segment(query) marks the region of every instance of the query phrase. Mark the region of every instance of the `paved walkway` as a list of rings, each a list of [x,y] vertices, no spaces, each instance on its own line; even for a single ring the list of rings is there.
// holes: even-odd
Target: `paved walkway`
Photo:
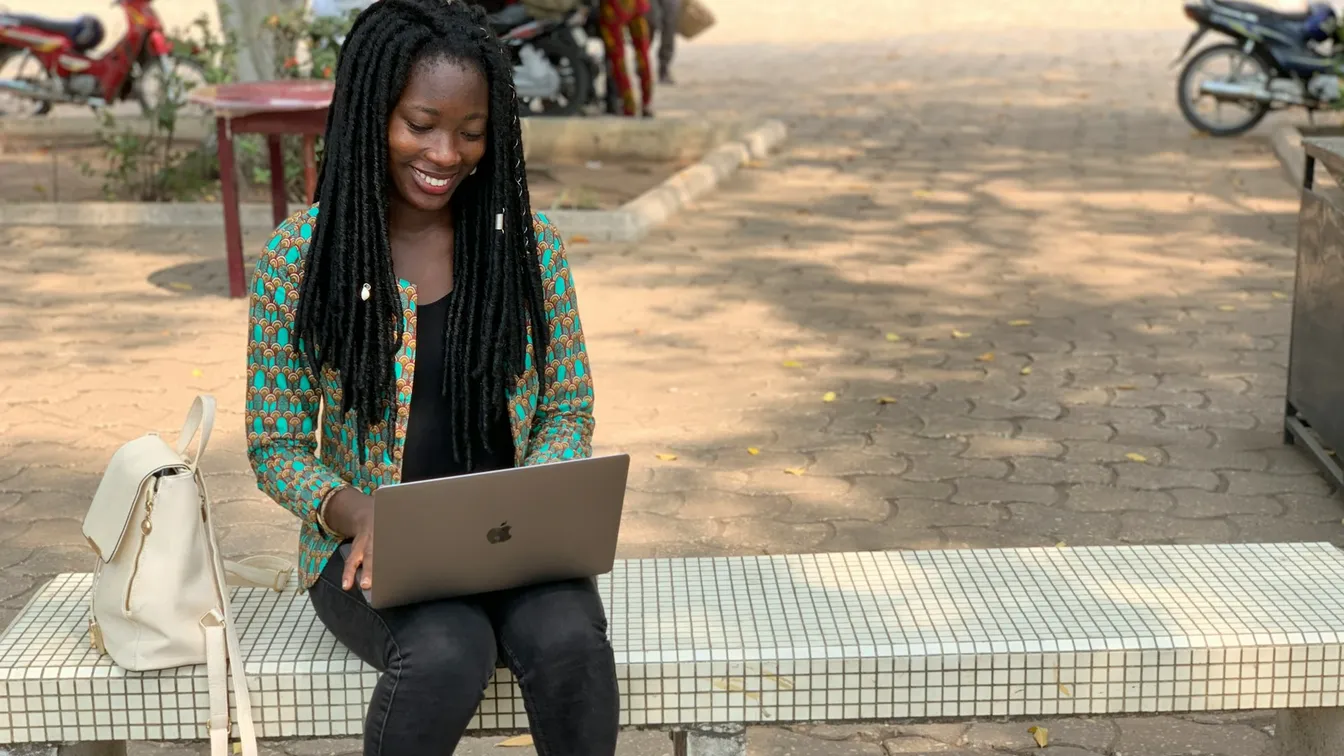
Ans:
[[[1171,61],[1185,34],[1178,6],[1165,0],[1101,3],[1061,0],[944,4],[873,0],[844,4],[778,0],[720,0],[722,25],[708,45],[686,45],[677,71],[684,83],[659,95],[663,113],[711,109],[760,112],[788,119],[794,136],[781,154],[750,170],[639,245],[572,247],[599,393],[598,446],[635,455],[621,550],[628,556],[979,546],[1329,539],[1344,544],[1344,508],[1300,453],[1279,444],[1297,203],[1260,135],[1236,141],[1195,140],[1176,112]],[[114,446],[150,426],[173,431],[196,390],[217,393],[224,413],[208,461],[227,551],[290,553],[294,524],[255,490],[242,450],[243,303],[223,300],[222,242],[217,234],[9,229],[0,249],[0,501],[0,623],[8,619],[45,575],[89,565],[77,523]],[[751,745],[756,754],[1041,753],[1057,756],[1256,756],[1270,718],[1221,716],[1053,720],[1050,748],[1037,752],[1024,723],[757,729]],[[354,753],[346,743],[271,744],[293,754]],[[629,754],[666,752],[661,736],[636,734],[624,741]],[[469,753],[494,752],[490,741],[475,740]]]

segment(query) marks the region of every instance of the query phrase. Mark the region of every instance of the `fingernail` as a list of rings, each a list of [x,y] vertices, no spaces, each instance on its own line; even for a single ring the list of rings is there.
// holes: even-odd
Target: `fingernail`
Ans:
[[[366,579],[363,583],[363,588],[367,589],[371,587],[371,581],[367,580]]]

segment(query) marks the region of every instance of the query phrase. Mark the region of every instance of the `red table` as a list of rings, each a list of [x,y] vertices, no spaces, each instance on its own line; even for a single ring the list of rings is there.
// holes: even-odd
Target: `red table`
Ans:
[[[246,285],[244,270],[237,176],[233,136],[242,133],[257,133],[267,135],[271,181],[271,195],[274,224],[279,225],[288,215],[281,136],[287,134],[303,135],[304,141],[304,167],[306,198],[311,204],[316,190],[315,138],[323,135],[334,86],[331,81],[298,81],[292,80],[238,83],[198,87],[190,93],[190,100],[211,109],[216,117],[230,297],[244,297]]]

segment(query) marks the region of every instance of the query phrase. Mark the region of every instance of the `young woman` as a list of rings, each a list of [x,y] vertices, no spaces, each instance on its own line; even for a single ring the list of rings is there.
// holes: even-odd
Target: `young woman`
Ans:
[[[315,205],[283,223],[263,251],[253,284],[246,414],[249,456],[261,489],[300,518],[300,566],[315,612],[333,635],[381,673],[367,712],[363,748],[367,756],[451,753],[474,713],[500,658],[520,680],[536,749],[545,756],[614,754],[617,733],[617,682],[602,603],[591,580],[570,581],[383,610],[372,610],[361,594],[378,578],[373,560],[372,491],[381,485],[590,455],[593,395],[572,281],[561,240],[548,220],[531,214],[511,64],[478,9],[458,0],[380,0],[361,13],[341,51]]]

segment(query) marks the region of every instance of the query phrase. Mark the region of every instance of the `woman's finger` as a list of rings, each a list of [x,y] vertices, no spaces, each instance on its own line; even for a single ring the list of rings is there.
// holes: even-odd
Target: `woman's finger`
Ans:
[[[342,585],[343,590],[348,590],[353,586],[355,578],[356,572],[363,560],[363,554],[359,544],[355,542],[352,546],[346,559],[343,572]]]
[[[372,587],[373,561],[371,543],[371,537],[365,541],[362,551],[362,559],[363,571],[361,585],[362,589],[367,590]]]

